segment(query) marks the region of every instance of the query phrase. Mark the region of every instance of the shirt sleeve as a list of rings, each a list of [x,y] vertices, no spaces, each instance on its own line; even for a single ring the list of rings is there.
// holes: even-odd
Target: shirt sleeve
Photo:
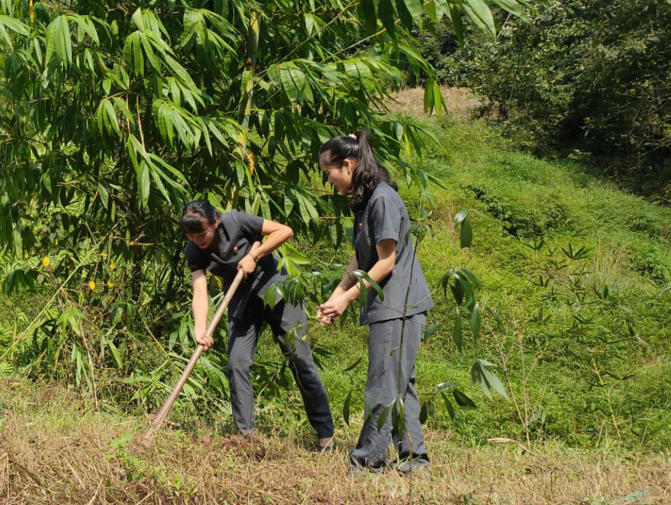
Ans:
[[[370,217],[370,228],[376,245],[385,239],[392,239],[398,243],[401,226],[401,214],[399,210],[391,199],[383,197],[378,197],[371,202]]]
[[[184,253],[187,259],[187,263],[189,268],[192,273],[198,270],[206,270],[208,266],[203,263],[203,259],[201,254],[193,243],[189,242],[185,248]]]
[[[231,212],[242,232],[243,236],[252,239],[257,238],[262,236],[262,230],[264,219],[261,217],[248,214],[236,211]]]

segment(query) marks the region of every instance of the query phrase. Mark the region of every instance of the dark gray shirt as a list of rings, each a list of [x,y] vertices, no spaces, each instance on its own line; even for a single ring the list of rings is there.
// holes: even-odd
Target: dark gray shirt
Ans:
[[[218,252],[202,249],[192,242],[188,243],[184,251],[189,268],[193,272],[199,270],[208,270],[213,274],[223,278],[225,289],[228,290],[237,273],[237,266],[239,261],[248,254],[254,241],[262,239],[263,218],[232,210],[227,213],[219,213],[220,223],[216,231],[215,238],[218,242]],[[270,284],[286,279],[287,275],[285,270],[278,272],[278,258],[272,253],[260,259],[255,272],[242,282],[231,301],[228,310],[229,318],[244,319],[246,306],[250,296],[256,296],[262,300],[266,289]]]
[[[359,269],[369,271],[379,259],[376,247],[379,242],[385,239],[392,239],[396,242],[395,253],[395,266],[391,273],[379,283],[385,299],[381,301],[374,288],[368,291],[368,305],[362,308],[359,324],[364,325],[382,321],[406,317],[429,310],[434,306],[428,287],[418,259],[414,253],[413,236],[410,232],[411,226],[406,206],[396,191],[386,183],[381,183],[372,194],[364,210],[355,216],[353,239]]]

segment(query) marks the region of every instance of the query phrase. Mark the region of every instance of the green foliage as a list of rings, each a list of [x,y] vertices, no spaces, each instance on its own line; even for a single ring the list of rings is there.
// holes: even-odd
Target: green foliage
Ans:
[[[421,398],[435,404],[426,406],[426,421],[432,426],[448,426],[463,440],[483,440],[482,433],[530,442],[555,438],[572,445],[620,446],[666,448],[671,442],[661,424],[669,422],[665,371],[668,367],[668,329],[671,323],[666,305],[671,301],[668,277],[671,212],[606,186],[579,163],[542,161],[518,152],[480,123],[456,123],[439,133],[440,145],[432,146],[422,162],[443,179],[446,190],[434,190],[436,220],[431,222],[436,236],[425,242],[418,252],[430,286],[436,286],[444,276],[444,265],[461,265],[478,277],[480,287],[476,291],[483,315],[478,339],[472,338],[466,322],[474,320],[460,306],[461,340],[455,343],[453,304],[439,305],[432,313],[435,322],[448,321],[434,329],[418,357],[418,381]],[[479,405],[469,376],[462,372],[479,358],[499,365],[495,370],[511,402],[496,399],[485,408],[457,410],[451,418],[442,398],[431,385],[447,379]],[[475,231],[471,246],[464,257],[459,246],[459,232],[451,224],[462,208],[470,209]],[[563,222],[542,220],[556,206],[562,209]],[[422,197],[415,189],[405,196],[406,203]],[[506,204],[505,214],[490,206],[492,201]],[[486,191],[487,201],[471,189],[474,185]],[[522,233],[508,232],[512,221]],[[657,268],[647,269],[642,257]],[[454,404],[454,394],[447,397]]]
[[[605,172],[629,183],[633,188],[668,200],[668,169],[671,141],[669,116],[671,107],[668,97],[668,77],[671,66],[671,41],[667,28],[671,23],[671,11],[666,0],[582,0],[560,1],[539,2],[528,24],[502,14],[495,17],[502,24],[496,42],[481,37],[463,50],[457,50],[454,36],[451,32],[423,33],[426,44],[423,54],[434,64],[444,82],[473,88],[487,100],[490,110],[500,118],[508,135],[538,154],[547,155],[549,149],[570,149],[576,157],[589,153]]]
[[[315,161],[319,147],[330,137],[366,127],[375,135],[377,156],[402,180],[424,187],[431,177],[406,161],[425,147],[426,137],[416,122],[388,116],[385,102],[389,92],[401,84],[401,69],[408,65],[418,77],[436,80],[433,68],[423,59],[409,30],[445,19],[446,12],[470,8],[458,2],[439,1],[438,11],[413,0],[397,0],[382,8],[369,2],[305,1],[182,3],[160,0],[147,5],[89,0],[32,5],[12,0],[0,2],[0,160],[0,243],[4,261],[2,277],[5,295],[15,298],[31,293],[31,304],[12,304],[13,337],[4,340],[0,356],[28,376],[60,378],[92,393],[95,400],[152,410],[160,403],[194,347],[189,308],[189,283],[181,256],[184,240],[177,223],[184,202],[203,197],[222,210],[234,208],[289,224],[300,236],[338,248],[345,239],[352,220],[345,198],[328,189]],[[214,410],[225,409],[225,324],[220,325],[215,351],[199,363],[183,392],[192,401],[218,393],[207,405]],[[295,300],[309,297],[315,304],[330,280],[318,273],[304,272],[307,256],[285,245],[282,262],[294,277],[268,295],[268,304],[277,293]],[[263,392],[276,395],[290,382],[286,359],[259,363],[255,369]],[[437,84],[427,89],[426,107],[429,112],[445,106]],[[477,0],[479,16],[486,17],[489,7]]]

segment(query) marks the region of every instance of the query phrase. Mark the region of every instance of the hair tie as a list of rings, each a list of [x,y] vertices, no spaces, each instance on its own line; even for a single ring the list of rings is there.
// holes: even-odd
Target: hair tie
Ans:
[[[358,140],[357,136],[356,135],[352,133],[353,134],[349,134],[348,136],[356,140]]]

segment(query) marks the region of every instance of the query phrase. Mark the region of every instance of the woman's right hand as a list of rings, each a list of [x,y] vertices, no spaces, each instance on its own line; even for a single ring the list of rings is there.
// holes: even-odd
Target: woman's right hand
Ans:
[[[201,333],[196,333],[195,338],[197,344],[203,346],[205,352],[206,351],[213,346],[214,342],[213,338],[204,331],[200,332]]]
[[[332,323],[333,322],[333,318],[328,316],[326,316],[322,313],[321,306],[317,308],[317,317],[319,321],[320,326],[324,326]]]

